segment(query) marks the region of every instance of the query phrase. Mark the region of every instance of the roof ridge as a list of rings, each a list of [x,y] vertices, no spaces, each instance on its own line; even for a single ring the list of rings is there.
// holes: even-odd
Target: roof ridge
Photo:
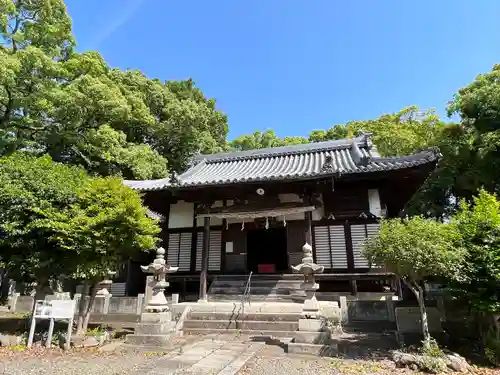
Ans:
[[[314,142],[303,144],[267,148],[223,153],[219,153],[208,155],[200,155],[197,160],[206,160],[207,163],[213,163],[222,162],[230,160],[238,161],[239,160],[258,159],[276,156],[276,155],[285,156],[313,153],[326,150],[340,150],[352,147],[353,141],[360,147],[367,148],[371,147],[370,134],[362,134],[356,137],[337,140],[331,140],[319,142]]]
[[[410,160],[417,159],[421,158],[426,155],[435,158],[439,158],[440,156],[440,151],[433,147],[431,147],[409,155],[392,156],[382,157],[376,158],[376,161],[379,162],[391,161],[400,160]]]

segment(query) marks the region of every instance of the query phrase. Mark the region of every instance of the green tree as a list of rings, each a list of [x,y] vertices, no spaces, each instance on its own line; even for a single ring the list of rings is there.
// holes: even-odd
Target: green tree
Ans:
[[[0,246],[2,261],[8,267],[10,277],[20,280],[37,281],[39,291],[51,281],[63,275],[89,282],[94,286],[111,270],[116,269],[118,263],[129,258],[139,251],[155,248],[159,228],[158,223],[148,217],[137,192],[124,186],[119,178],[93,178],[88,176],[83,169],[53,162],[48,156],[38,158],[27,153],[19,153],[0,159]],[[82,316],[80,327],[85,328],[95,295],[93,295],[88,308]]]
[[[238,137],[229,143],[229,145],[233,150],[240,151],[258,149],[277,147],[307,143],[308,141],[306,137],[293,136],[282,138],[277,137],[277,136],[273,130],[269,129],[263,132],[257,131],[251,134]]]
[[[412,106],[403,109],[396,113],[383,115],[377,119],[364,121],[351,121],[346,124],[349,134],[357,135],[361,133],[373,133],[373,142],[382,156],[394,156],[411,154],[434,145],[439,131],[444,125],[433,111],[421,111],[417,106]]]
[[[21,49],[26,49],[29,45],[40,49],[49,56],[54,57],[63,58],[70,53],[75,44],[72,32],[72,24],[63,0],[0,0],[0,45],[10,49],[15,52]]]
[[[458,91],[448,108],[448,114],[460,114],[462,127],[469,137],[470,151],[472,157],[473,167],[476,171],[474,177],[476,190],[482,187],[491,192],[500,192],[500,85],[500,65],[495,65],[492,71],[478,76],[475,81]]]
[[[364,245],[363,254],[372,264],[383,265],[401,279],[416,296],[420,308],[422,333],[424,337],[424,342],[428,344],[430,339],[422,282],[430,277],[443,277],[456,278],[460,272],[463,259],[463,251],[456,247],[459,237],[453,225],[441,223],[431,219],[426,219],[416,216],[407,220],[393,219],[383,221],[379,233],[374,237],[368,239]]]
[[[1,256],[8,269],[11,278],[29,281],[38,281],[39,289],[45,287],[50,279],[63,274],[65,270],[66,259],[70,259],[66,250],[49,240],[55,232],[45,224],[59,216],[74,200],[76,191],[86,180],[86,175],[83,170],[54,163],[49,157],[36,158],[26,154],[15,154],[7,158],[0,159],[0,230],[1,234],[0,241]]]
[[[2,62],[0,69],[0,155],[9,155],[14,152],[27,149],[40,154],[48,153],[55,161],[82,166],[90,173],[107,176],[117,174],[130,179],[165,178],[167,168],[177,172],[184,169],[193,154],[221,151],[226,145],[227,117],[215,109],[215,100],[206,98],[192,80],[165,82],[149,78],[135,70],[123,71],[111,68],[97,52],[75,53],[70,21],[63,0],[0,0],[0,58]]]
[[[308,138],[309,142],[320,142],[330,140],[336,140],[348,138],[350,136],[348,127],[344,125],[336,125],[326,130],[314,130],[310,133]]]
[[[50,239],[58,246],[72,252],[73,263],[67,267],[73,271],[70,275],[76,279],[84,280],[84,284],[90,284],[92,291],[89,302],[85,310],[81,309],[77,323],[77,331],[82,333],[86,331],[94,304],[99,282],[107,276],[108,272],[116,270],[120,263],[136,255],[138,251],[154,249],[158,240],[156,236],[160,231],[158,223],[148,217],[137,192],[124,186],[121,180],[116,178],[93,178],[87,180],[86,184],[76,191],[75,200],[66,211],[61,213],[55,220],[45,223],[54,232]]]
[[[462,237],[462,246],[466,249],[465,260],[465,266],[462,271],[462,278],[457,282],[453,283],[453,290],[463,301],[467,303],[473,312],[481,314],[489,318],[488,324],[491,328],[493,320],[491,315],[500,313],[500,291],[498,287],[500,283],[500,201],[493,195],[488,193],[484,190],[480,190],[478,195],[474,197],[472,205],[463,200],[460,204],[460,209],[453,219]]]

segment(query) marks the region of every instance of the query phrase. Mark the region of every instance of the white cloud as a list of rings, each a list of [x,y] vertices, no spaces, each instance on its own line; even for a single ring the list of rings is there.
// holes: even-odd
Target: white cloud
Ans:
[[[88,44],[91,49],[96,49],[109,38],[118,30],[128,22],[140,8],[146,0],[129,0],[125,1],[123,0],[124,6],[117,10],[109,19],[104,27],[99,30],[99,33],[96,34]]]

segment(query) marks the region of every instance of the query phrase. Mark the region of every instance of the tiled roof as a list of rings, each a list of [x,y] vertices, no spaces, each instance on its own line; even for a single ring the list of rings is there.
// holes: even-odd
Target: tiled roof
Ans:
[[[407,168],[438,161],[438,153],[432,150],[424,151],[414,155],[407,156],[382,158],[373,146],[369,135],[363,135],[356,138],[274,148],[220,154],[198,156],[193,166],[183,173],[177,176],[177,182],[172,182],[169,178],[156,180],[138,181],[125,181],[124,183],[132,188],[143,191],[171,189],[188,187],[225,185],[238,183],[316,178],[336,175],[395,170]]]

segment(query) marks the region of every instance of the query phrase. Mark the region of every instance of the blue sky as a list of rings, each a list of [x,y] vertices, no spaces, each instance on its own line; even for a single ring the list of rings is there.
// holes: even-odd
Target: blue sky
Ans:
[[[216,98],[219,109],[229,115],[230,138],[257,130],[274,129],[278,135],[307,135],[312,129],[325,129],[335,124],[349,121],[375,118],[384,113],[395,112],[406,106],[417,105],[423,108],[434,108],[444,116],[446,104],[456,90],[472,81],[476,75],[490,70],[495,63],[500,63],[500,0],[490,0],[217,0],[66,0],[73,22],[79,50],[99,50],[113,67],[140,69],[149,76],[162,79],[184,79],[192,77],[207,96]]]

